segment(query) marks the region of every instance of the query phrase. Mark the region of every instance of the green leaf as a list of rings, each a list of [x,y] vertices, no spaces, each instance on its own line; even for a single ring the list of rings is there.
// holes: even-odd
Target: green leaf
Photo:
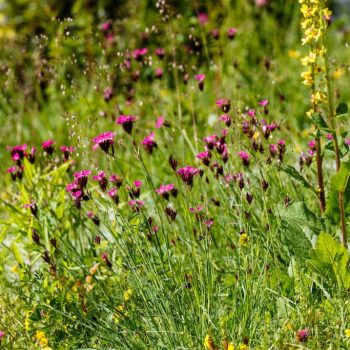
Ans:
[[[311,189],[314,193],[315,191],[315,190],[309,182],[292,166],[288,165],[284,165],[286,166],[279,166],[279,169],[289,175],[294,179],[300,183],[306,188]]]
[[[310,241],[306,235],[302,227],[294,223],[289,224],[284,221],[282,225],[282,233],[283,231],[282,241],[287,247],[290,250],[291,254],[298,258],[303,260],[308,258],[311,250],[312,246]]]
[[[299,201],[293,203],[287,207],[280,205],[279,208],[279,213],[281,220],[291,225],[295,226],[299,226],[302,228],[307,228],[311,230],[314,234],[319,234],[323,228],[323,222],[321,218],[317,216],[314,212],[310,211],[303,202]]]
[[[315,125],[321,130],[328,131],[329,129],[329,128],[326,122],[320,114],[316,113],[317,114],[314,114],[312,118]]]
[[[23,260],[19,249],[17,243],[14,241],[12,241],[11,246],[11,250],[16,260],[19,264],[23,264]]]
[[[337,106],[336,110],[336,114],[337,116],[346,114],[348,111],[348,107],[346,103],[341,103]]]
[[[344,203],[345,211],[348,212],[350,211],[350,186],[349,182],[350,172],[350,161],[346,162],[342,162],[338,173],[332,176],[330,183],[330,189],[328,192],[325,215],[330,219],[333,223],[338,224],[340,219],[339,212],[339,208],[338,195],[339,191],[344,193]]]
[[[310,257],[312,258],[308,261],[308,265],[316,272],[326,279],[330,279],[336,282],[340,288],[348,289],[350,286],[350,273],[348,269],[349,258],[349,254],[346,248],[336,240],[329,234],[325,233],[321,233],[318,237],[315,248],[311,252]]]

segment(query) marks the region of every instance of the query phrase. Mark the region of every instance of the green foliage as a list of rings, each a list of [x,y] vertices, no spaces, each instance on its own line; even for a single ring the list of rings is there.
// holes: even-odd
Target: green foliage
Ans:
[[[330,281],[336,282],[338,289],[346,291],[350,288],[350,285],[349,252],[340,243],[329,234],[325,233],[321,233],[317,239],[315,247],[310,254],[310,259],[308,262],[309,266],[319,275],[321,280],[326,280],[330,286]]]
[[[342,162],[338,173],[332,176],[330,182],[330,189],[328,194],[326,211],[325,214],[333,223],[338,224],[340,219],[338,194],[340,192],[344,193],[344,205],[346,213],[350,213],[350,186],[349,182],[350,172],[350,161]]]

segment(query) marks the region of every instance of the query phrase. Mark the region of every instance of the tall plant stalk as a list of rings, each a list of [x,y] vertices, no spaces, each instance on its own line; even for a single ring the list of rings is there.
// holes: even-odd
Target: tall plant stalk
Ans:
[[[301,26],[304,31],[304,35],[301,42],[309,46],[309,54],[302,58],[302,64],[308,67],[307,71],[302,73],[303,83],[311,88],[311,97],[312,109],[306,114],[313,117],[316,130],[315,145],[316,143],[316,158],[320,206],[322,214],[326,208],[323,173],[320,131],[320,127],[314,117],[321,116],[321,105],[327,102],[327,121],[330,128],[334,147],[336,171],[338,173],[340,169],[340,160],[341,156],[339,148],[337,133],[337,124],[335,119],[335,115],[329,70],[329,66],[325,39],[328,23],[331,17],[331,12],[327,6],[327,0],[321,0],[317,1],[311,0],[298,0],[301,4],[301,12],[303,16]],[[340,191],[338,194],[338,202],[339,206],[343,245],[347,248],[347,233],[344,203],[344,192]],[[317,77],[321,74],[321,78]]]

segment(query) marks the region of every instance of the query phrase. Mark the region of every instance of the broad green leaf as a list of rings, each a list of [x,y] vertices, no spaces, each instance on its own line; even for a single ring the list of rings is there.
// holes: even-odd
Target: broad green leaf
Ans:
[[[350,286],[350,272],[348,268],[349,258],[349,254],[346,248],[344,248],[342,244],[336,240],[329,234],[325,233],[321,233],[318,237],[315,248],[311,252],[310,256],[311,258],[308,263],[310,267],[324,278],[334,280],[340,288],[348,289]]]
[[[291,204],[287,207],[281,205],[278,207],[279,215],[282,221],[286,222],[289,225],[295,226],[296,225],[301,227],[301,228],[305,227],[309,228],[312,232],[316,234],[320,233],[323,227],[323,222],[321,218],[317,216],[314,212],[310,211],[303,202],[299,201]]]
[[[286,165],[284,166],[280,166],[279,169],[281,170],[292,177],[292,178],[296,180],[300,183],[306,188],[310,189],[315,192],[315,190],[309,182],[292,166]]]
[[[23,264],[23,260],[19,249],[17,243],[14,241],[12,241],[11,246],[11,250],[16,260],[19,264]]]
[[[348,112],[348,107],[346,103],[341,103],[337,106],[336,110],[336,114],[337,116],[345,114]]]
[[[344,203],[345,211],[348,212],[350,211],[350,186],[349,182],[350,172],[350,161],[346,162],[342,162],[338,173],[332,176],[330,183],[330,190],[328,191],[328,195],[326,209],[325,214],[333,223],[338,224],[340,219],[339,212],[339,208],[338,193],[343,191],[344,195]]]
[[[282,241],[287,247],[294,256],[298,258],[303,260],[308,258],[312,247],[311,243],[309,239],[306,235],[302,227],[294,223],[290,224],[283,222],[282,227],[282,232],[283,234],[281,238]]]

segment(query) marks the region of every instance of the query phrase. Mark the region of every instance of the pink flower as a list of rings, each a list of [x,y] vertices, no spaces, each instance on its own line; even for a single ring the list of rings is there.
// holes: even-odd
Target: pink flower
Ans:
[[[308,147],[313,150],[317,149],[316,148],[316,140],[312,140],[308,143]]]
[[[237,28],[230,28],[227,30],[227,34],[229,39],[233,39],[236,35],[237,31]]]
[[[203,140],[206,144],[209,150],[213,149],[216,144],[218,140],[218,137],[215,135],[210,135],[203,138]]]
[[[163,74],[163,69],[161,68],[156,68],[155,73],[155,77],[159,79],[162,78]]]
[[[296,334],[296,338],[297,338],[299,342],[306,342],[308,338],[309,334],[309,333],[308,329],[301,329],[299,330],[298,330]]]
[[[108,181],[105,175],[105,173],[104,171],[100,171],[98,174],[98,175],[93,176],[93,180],[98,181],[101,189],[103,191],[105,191],[107,187],[108,183]]]
[[[165,121],[165,118],[163,116],[159,116],[161,117],[158,117],[155,125],[155,128],[161,128],[163,125]]]
[[[131,208],[136,211],[139,211],[144,205],[144,201],[138,200],[130,200],[128,203]]]
[[[242,161],[244,166],[249,166],[250,159],[250,155],[247,153],[243,151],[239,151],[241,152],[238,152],[238,156],[240,157]]]
[[[89,170],[82,170],[82,171],[74,173],[74,177],[80,189],[82,189],[86,187],[88,179],[88,177],[91,173],[91,171]]]
[[[132,55],[134,59],[138,61],[142,61],[143,57],[147,54],[148,50],[147,48],[139,48],[141,49],[136,49],[134,50]]]
[[[196,207],[191,207],[190,206],[189,211],[193,213],[198,213],[202,211],[203,209],[203,205],[199,205]]]
[[[111,23],[108,21],[104,22],[101,24],[101,27],[102,31],[107,31],[111,29]]]
[[[199,82],[203,82],[205,79],[205,74],[197,74],[199,75],[195,75],[195,79]]]
[[[61,146],[60,149],[61,152],[63,153],[64,161],[67,161],[72,153],[74,152],[74,147],[70,146]]]
[[[207,23],[209,19],[208,14],[203,12],[199,12],[197,17],[200,24],[203,25]]]
[[[223,99],[220,99],[216,101],[216,105],[221,108],[224,113],[228,113],[230,111],[231,107],[231,103],[229,99],[221,98]]]
[[[117,188],[119,188],[122,184],[123,181],[121,177],[115,174],[112,174],[109,179],[110,182],[114,183]]]
[[[114,204],[118,204],[119,202],[119,198],[117,192],[117,188],[113,188],[111,189],[107,192],[109,197],[116,203]]]
[[[133,181],[135,182],[133,183],[136,188],[140,188],[141,187],[143,182],[140,180],[135,180],[137,181]]]
[[[7,147],[7,150],[10,152],[12,160],[18,164],[19,165],[20,165],[20,161],[26,156],[26,152],[25,151],[27,147],[26,143],[22,145],[17,145],[12,147],[10,146]]]
[[[53,153],[54,149],[53,144],[54,146],[54,141],[50,139],[48,140],[47,140],[42,143],[42,147],[47,154],[51,155]]]
[[[327,135],[326,133],[326,138],[330,141],[332,141],[334,137],[333,136],[332,134],[328,133]]]
[[[227,127],[230,127],[231,123],[231,119],[229,115],[225,114],[224,114],[220,116],[219,119],[219,120],[224,122]]]
[[[269,102],[268,99],[264,99],[260,101],[257,103],[261,106],[266,107],[267,106]]]
[[[105,101],[108,102],[113,96],[113,91],[112,87],[107,87],[104,89],[103,96]]]
[[[198,87],[200,91],[203,91],[204,87],[205,74],[199,74],[195,76],[195,79],[198,83]]]
[[[346,145],[350,146],[350,139],[349,138],[345,138],[344,141]]]
[[[196,158],[202,160],[203,164],[207,166],[210,164],[211,154],[209,150],[207,150],[205,151],[200,153],[196,155]]]
[[[268,4],[268,0],[255,0],[256,5],[259,7],[263,7],[267,5]]]
[[[105,132],[99,135],[94,138],[93,139],[94,147],[93,145],[92,149],[95,150],[99,147],[101,147],[102,150],[108,154],[109,152],[110,146],[112,150],[112,155],[114,155],[114,148],[113,148],[115,133],[113,132]]]
[[[124,130],[125,131],[129,134],[131,134],[133,128],[133,124],[136,120],[136,117],[132,115],[122,115],[117,118],[116,123],[122,126]]]
[[[247,113],[250,117],[254,117],[256,112],[255,109],[249,109]]]
[[[156,48],[155,53],[160,59],[163,59],[165,55],[165,51],[164,48]]]
[[[273,157],[277,154],[278,150],[278,148],[276,144],[271,144],[269,147],[272,158]]]
[[[177,170],[177,172],[181,177],[184,182],[189,186],[191,187],[193,184],[193,177],[198,174],[199,174],[199,170],[195,168],[190,166],[186,166]]]
[[[0,341],[2,337],[3,338],[5,336],[5,332],[1,330],[0,331]]]
[[[157,147],[157,143],[154,140],[154,132],[151,133],[151,134],[147,136],[143,139],[142,144],[146,152],[152,154],[153,150],[153,149]]]
[[[173,184],[169,184],[165,185],[161,184],[159,188],[155,190],[157,194],[161,195],[166,199],[168,200],[169,198],[169,193],[171,193],[175,198],[177,195],[177,190],[176,190],[174,185]]]
[[[211,226],[214,224],[214,220],[212,219],[208,219],[210,220],[204,220],[203,223],[208,229],[212,227]]]

